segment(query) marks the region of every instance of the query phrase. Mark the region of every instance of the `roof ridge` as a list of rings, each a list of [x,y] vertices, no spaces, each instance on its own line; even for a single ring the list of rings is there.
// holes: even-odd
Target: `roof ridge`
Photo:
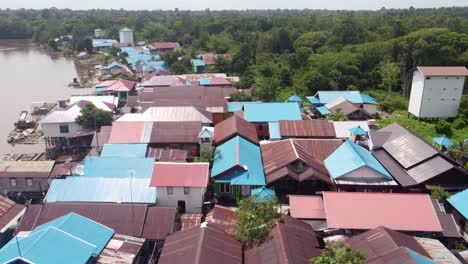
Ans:
[[[280,253],[283,257],[284,264],[288,264],[289,263],[288,256],[286,249],[286,248],[283,242],[284,240],[284,236],[280,227],[280,222],[279,224],[277,220],[276,224],[275,229],[277,229],[277,231],[279,238],[279,247],[281,248]]]

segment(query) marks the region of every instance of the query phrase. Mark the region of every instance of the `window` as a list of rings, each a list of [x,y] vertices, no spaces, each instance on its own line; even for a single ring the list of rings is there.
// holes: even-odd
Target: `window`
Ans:
[[[186,194],[186,195],[190,193],[190,188],[188,187],[184,187],[184,194]]]
[[[69,133],[69,129],[68,124],[63,124],[59,125],[60,134],[61,133]]]
[[[430,78],[431,77],[427,77],[425,78],[429,80]]]
[[[173,193],[173,187],[167,187],[167,193],[168,195],[172,195]]]
[[[33,179],[31,178],[26,178],[26,185],[29,186],[33,186]]]
[[[16,178],[11,178],[9,179],[10,181],[10,186],[12,187],[16,187],[17,185]]]
[[[220,186],[220,192],[223,193],[230,193],[230,184],[228,183],[221,183]]]

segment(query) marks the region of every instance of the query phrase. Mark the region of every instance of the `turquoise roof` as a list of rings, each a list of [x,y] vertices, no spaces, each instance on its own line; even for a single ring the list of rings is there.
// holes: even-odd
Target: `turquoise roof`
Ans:
[[[313,96],[310,96],[306,97],[306,99],[310,104],[317,105],[323,105],[317,97]]]
[[[321,106],[316,108],[319,113],[323,115],[327,115],[331,113],[325,106]]]
[[[277,122],[280,120],[302,120],[302,118],[299,106],[297,103],[258,103],[254,104],[244,104],[244,119],[250,122]]]
[[[136,43],[138,44],[136,45],[141,46],[143,46],[147,43],[144,41],[140,41]]]
[[[468,219],[468,190],[464,190],[464,191],[458,193],[448,198],[447,201],[466,219]]]
[[[449,138],[444,135],[441,137],[436,137],[432,139],[432,141],[439,145],[443,146],[447,148],[450,148],[453,144],[453,143]]]
[[[366,94],[362,94],[361,92],[361,98],[364,104],[376,104],[376,105],[378,104],[375,98],[372,97]]]
[[[129,153],[122,153],[122,156],[87,157],[84,162],[84,177],[99,177],[122,178],[130,177],[130,172],[133,172],[132,177],[141,178],[150,178],[152,175],[155,159],[151,158],[129,157]],[[142,146],[132,147],[132,148],[139,149],[140,153],[136,153],[135,155],[142,155]],[[110,149],[118,149],[120,148],[115,146]],[[104,154],[107,155],[108,151]]]
[[[211,177],[215,177],[215,182],[228,182],[234,185],[265,185],[265,178],[263,168],[262,159],[259,146],[252,143],[239,136],[237,136],[217,147],[215,153],[211,173]]]
[[[152,72],[158,70],[168,70],[167,63],[166,65],[165,61],[150,61],[142,64],[141,67],[143,71]],[[133,64],[132,66],[135,71],[136,69],[136,64]]]
[[[93,47],[100,48],[108,47],[112,47],[112,45],[117,41],[110,39],[93,39],[92,42]]]
[[[141,203],[156,204],[156,187],[149,187],[151,178],[112,178],[75,176],[71,176],[64,179],[54,179],[51,184],[45,199],[46,202],[100,202],[123,203]]]
[[[269,129],[269,133],[270,139],[281,139],[279,124],[279,122],[270,122],[268,123]]]
[[[40,264],[62,263],[79,264],[88,263],[90,258],[99,256],[114,234],[113,230],[107,227],[74,213],[70,213],[36,228],[25,237],[16,237],[9,241],[0,251],[0,263],[8,263],[14,259],[21,259],[31,263]]]
[[[326,104],[335,101],[341,97],[351,102],[351,103],[355,103],[358,104],[363,103],[363,100],[359,91],[319,91],[318,93],[317,91],[318,99],[319,99],[321,103]]]
[[[250,102],[227,102],[227,112],[230,112],[241,111],[243,106],[246,104],[257,104],[262,102],[252,102],[248,101]]]
[[[417,253],[410,249],[406,247],[405,248],[411,257],[415,260],[416,264],[436,264],[436,262]]]
[[[301,97],[296,94],[295,94],[290,97],[288,99],[289,102],[301,102],[303,101]]]
[[[191,59],[191,64],[196,67],[205,66],[205,64],[203,60],[201,59]]]
[[[251,196],[256,196],[256,199],[261,202],[272,200],[274,198],[276,198],[276,194],[275,191],[264,186],[262,186],[262,187],[254,189],[251,189]]]
[[[329,156],[323,161],[332,178],[337,179],[344,176],[347,174],[363,167],[367,167],[377,172],[387,179],[392,180],[394,179],[391,176],[386,170],[375,158],[371,153],[362,147],[350,141],[346,141]]]
[[[147,148],[147,144],[105,144],[103,147],[100,157],[112,157],[133,158],[145,158],[146,156]]]
[[[200,85],[209,85],[211,81],[211,78],[209,77],[201,77],[199,81]]]
[[[351,128],[349,130],[352,136],[353,135],[367,135],[367,132],[359,126]]]

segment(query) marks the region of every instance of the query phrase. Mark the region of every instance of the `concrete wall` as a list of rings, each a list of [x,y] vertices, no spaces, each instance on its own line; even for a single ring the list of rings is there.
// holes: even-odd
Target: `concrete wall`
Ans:
[[[82,129],[82,127],[76,123],[42,123],[41,126],[44,133],[44,136],[49,137],[66,137],[74,135],[76,132]],[[68,124],[69,129],[69,133],[60,133],[60,125],[62,124]]]
[[[424,76],[418,71],[414,71],[413,76],[412,84],[409,103],[408,112],[416,116],[420,116],[420,111],[422,100],[424,84]]]
[[[47,178],[32,178],[33,182],[32,186],[28,186],[27,183],[26,178],[20,177],[22,178],[8,177],[1,177],[0,180],[0,191],[2,194],[6,194],[7,192],[14,191],[18,192],[22,191],[29,192],[38,192],[45,191],[48,189],[49,183],[49,179]],[[15,178],[16,180],[16,187],[11,186],[10,182],[10,178]]]
[[[124,32],[119,32],[119,37],[120,43],[133,43],[134,41],[133,36],[133,32],[131,31],[122,31]]]
[[[195,187],[191,187],[189,194],[184,194],[184,187],[173,187],[173,194],[167,194],[167,187],[157,187],[157,206],[161,206],[178,207],[178,201],[185,201],[186,213],[201,213],[204,197],[205,192],[207,188]]]

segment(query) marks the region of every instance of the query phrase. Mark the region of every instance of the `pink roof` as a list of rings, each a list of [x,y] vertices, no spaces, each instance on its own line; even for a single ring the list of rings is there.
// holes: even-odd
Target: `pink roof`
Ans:
[[[146,80],[140,85],[144,87],[163,86],[183,86],[185,85],[185,81],[181,78],[176,76],[177,75],[156,75],[158,76],[153,76],[149,79]]]
[[[135,82],[128,80],[123,80],[123,79],[117,81],[107,88],[107,91],[114,91],[118,92],[129,91],[133,89],[136,83],[137,82]]]
[[[109,144],[140,143],[148,143],[143,141],[144,134],[145,128],[145,122],[114,122],[112,126],[111,133],[109,139]]]
[[[442,228],[430,198],[429,194],[407,194],[385,193],[333,192],[324,192],[323,195],[327,224],[329,228],[349,229],[359,229],[363,230],[372,229],[380,226],[384,226],[392,230],[405,231],[442,232]]]
[[[220,77],[212,77],[210,81],[210,85],[231,85],[231,81],[230,83],[226,78]]]
[[[207,187],[209,179],[209,163],[183,163],[161,162],[156,162],[153,169],[153,172],[150,184],[151,187],[163,187],[167,186],[182,187]]]
[[[468,76],[468,70],[463,66],[420,66],[416,68],[425,76]]]
[[[320,196],[311,196],[289,195],[290,211],[290,215],[295,218],[304,219],[326,219],[323,200]]]
[[[153,49],[173,49],[178,48],[180,47],[179,43],[175,42],[157,42],[152,44]]]

